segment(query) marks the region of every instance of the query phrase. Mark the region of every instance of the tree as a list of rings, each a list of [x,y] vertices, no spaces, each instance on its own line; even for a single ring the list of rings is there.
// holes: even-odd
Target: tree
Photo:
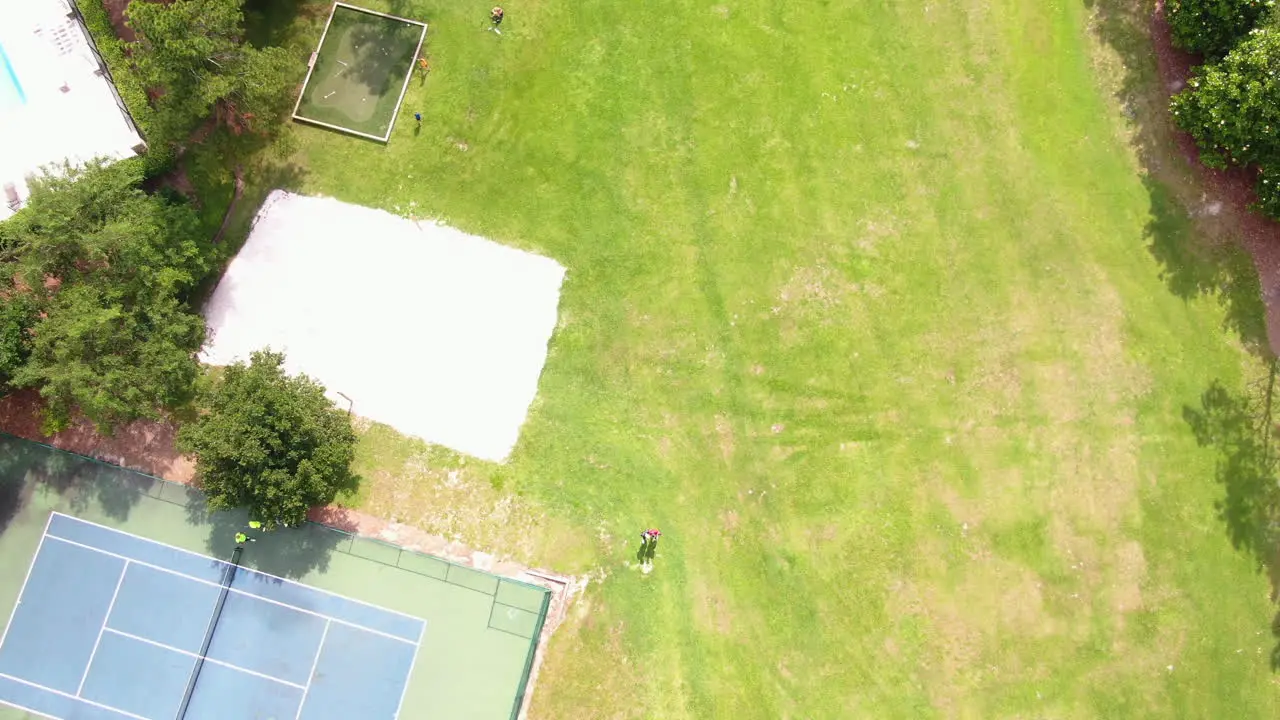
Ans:
[[[290,377],[284,372],[284,355],[266,350],[253,353],[249,364],[236,363],[226,367],[201,400],[205,411],[197,421],[180,429],[179,447],[196,458],[198,477],[213,509],[248,508],[251,516],[268,527],[300,525],[311,507],[331,503],[340,490],[353,488],[356,480],[350,469],[357,438],[347,415],[326,399],[324,386],[304,375]]]
[[[15,293],[14,288],[11,286],[0,293],[0,397],[12,389],[14,375],[25,365],[31,353],[31,330],[38,318],[35,309],[35,305],[29,297]]]
[[[1178,125],[1194,137],[1201,151],[1203,163],[1220,169],[1229,165],[1255,166],[1260,169],[1258,192],[1260,210],[1273,217],[1280,217],[1280,29],[1262,28],[1256,30],[1221,61],[1203,68],[1200,75],[1190,81],[1188,88],[1174,97],[1171,105]]]
[[[170,296],[143,303],[129,303],[120,291],[85,283],[61,289],[48,304],[45,317],[33,328],[34,339],[28,360],[14,375],[14,385],[38,387],[45,404],[45,432],[55,432],[66,427],[77,412],[94,422],[100,432],[109,433],[118,425],[139,418],[159,418],[161,408],[182,406],[192,401],[199,368],[195,355],[204,337],[204,322]]]
[[[1265,13],[1275,7],[1275,0],[1168,0],[1166,7],[1168,19],[1174,44],[1183,49],[1214,59],[1222,57],[1234,48],[1258,23]]]
[[[199,240],[198,220],[191,209],[141,191],[141,165],[127,161],[109,165],[97,161],[78,168],[67,166],[32,182],[32,191],[25,209],[0,225],[1,271],[6,279],[0,294],[8,296],[6,312],[0,313],[0,362],[14,387],[36,387],[46,402],[45,430],[51,433],[67,426],[77,411],[108,433],[117,425],[190,402],[199,368],[195,356],[204,338],[204,321],[184,304],[185,296],[209,269],[209,248]]]
[[[190,207],[142,192],[142,164],[128,161],[111,164],[100,161],[77,167],[64,165],[33,181],[31,194],[24,210],[5,223],[5,233],[17,247],[17,266],[31,292],[47,298],[66,285],[93,283],[120,292],[130,301],[187,292],[210,270],[211,247],[201,239],[199,219]]]
[[[281,114],[288,103],[299,65],[284,49],[276,47],[255,48],[244,41],[242,0],[175,0],[171,2],[130,2],[127,12],[129,23],[139,37],[129,47],[141,80],[156,93],[153,133],[166,142],[180,143],[210,116],[237,134],[249,130],[261,131]]]

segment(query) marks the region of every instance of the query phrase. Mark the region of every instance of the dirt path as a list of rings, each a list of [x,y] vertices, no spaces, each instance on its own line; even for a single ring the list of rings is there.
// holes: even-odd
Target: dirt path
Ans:
[[[1254,188],[1258,174],[1253,169],[1235,168],[1223,171],[1207,168],[1200,163],[1198,150],[1192,137],[1174,127],[1171,134],[1181,154],[1192,166],[1202,193],[1199,203],[1187,208],[1195,215],[1202,218],[1209,216],[1229,234],[1237,238],[1252,257],[1258,272],[1265,307],[1268,339],[1273,353],[1280,354],[1280,224],[1248,209],[1256,199]],[[1156,56],[1158,72],[1166,93],[1165,101],[1185,86],[1199,58],[1174,47],[1164,11],[1164,0],[1158,0],[1150,21],[1150,32]]]
[[[220,243],[229,225],[235,210],[243,195],[245,187],[244,175],[242,166],[237,165],[234,169],[233,173],[234,177],[234,192],[233,197],[226,210],[219,228],[213,238],[212,243],[216,245]]]

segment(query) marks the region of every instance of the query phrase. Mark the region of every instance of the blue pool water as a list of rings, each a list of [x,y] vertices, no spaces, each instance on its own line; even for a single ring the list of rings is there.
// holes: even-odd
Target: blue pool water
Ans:
[[[4,51],[3,46],[0,46],[0,111],[18,105],[25,104],[26,100],[25,94],[8,58]]]

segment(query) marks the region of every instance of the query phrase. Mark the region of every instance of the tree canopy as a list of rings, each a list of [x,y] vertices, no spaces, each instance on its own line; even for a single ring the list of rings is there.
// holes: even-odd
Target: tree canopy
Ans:
[[[1275,6],[1275,0],[1168,0],[1166,10],[1173,41],[1178,47],[1214,59],[1224,56],[1256,26],[1265,13]]]
[[[255,48],[244,40],[242,0],[178,0],[171,2],[130,2],[127,13],[129,23],[139,39],[129,46],[139,77],[155,93],[153,130],[163,141],[179,143],[202,123],[211,116],[237,134],[246,130],[263,131],[287,106],[300,64],[280,47]]]
[[[1273,217],[1280,217],[1280,30],[1260,27],[1219,62],[1202,68],[1199,75],[1190,81],[1188,88],[1173,98],[1172,107],[1177,123],[1194,137],[1202,153],[1202,160],[1211,167],[1225,167],[1229,165],[1257,166],[1261,173],[1258,188],[1260,209]]]
[[[194,423],[184,426],[179,435],[179,447],[196,457],[198,475],[211,507],[218,509],[248,507],[251,517],[270,527],[302,524],[310,507],[331,503],[340,490],[351,488],[356,481],[350,470],[357,438],[348,417],[325,397],[325,387],[305,375],[289,376],[284,370],[284,355],[266,350],[254,353],[248,364],[238,363],[226,367],[201,399],[205,413]]]
[[[30,329],[36,324],[35,304],[27,297],[15,294],[11,286],[0,295],[0,396],[5,395],[13,386],[14,375],[24,367],[31,352],[31,342]]]
[[[198,221],[191,208],[142,192],[140,164],[94,162],[78,168],[66,166],[33,181],[25,209],[0,225],[0,296],[6,299],[0,314],[0,381],[14,387],[36,387],[46,402],[45,426],[47,431],[62,429],[78,411],[107,433],[120,423],[142,417],[157,417],[161,409],[189,402],[199,370],[195,355],[204,338],[203,320],[187,308],[184,298],[209,269],[208,245],[199,241]]]

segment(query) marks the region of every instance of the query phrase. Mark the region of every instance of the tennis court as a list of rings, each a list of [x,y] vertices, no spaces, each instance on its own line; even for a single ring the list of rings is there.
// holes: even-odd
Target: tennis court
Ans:
[[[396,717],[412,664],[427,624],[423,621],[246,569],[238,573],[236,566],[53,512],[0,650],[0,700],[57,718],[90,715],[119,719],[268,717],[331,720],[355,717],[390,720]]]
[[[547,590],[315,524],[264,534],[237,554],[234,535],[248,520],[241,513],[210,513],[192,489],[0,434],[0,619],[10,619],[0,636],[0,719],[49,717],[61,720],[148,720],[254,718],[305,720],[421,718],[514,718],[518,714],[549,598]]]
[[[340,3],[335,3],[317,50],[313,55],[303,89],[294,111],[295,119],[385,142],[389,137],[427,28],[424,23]]]

